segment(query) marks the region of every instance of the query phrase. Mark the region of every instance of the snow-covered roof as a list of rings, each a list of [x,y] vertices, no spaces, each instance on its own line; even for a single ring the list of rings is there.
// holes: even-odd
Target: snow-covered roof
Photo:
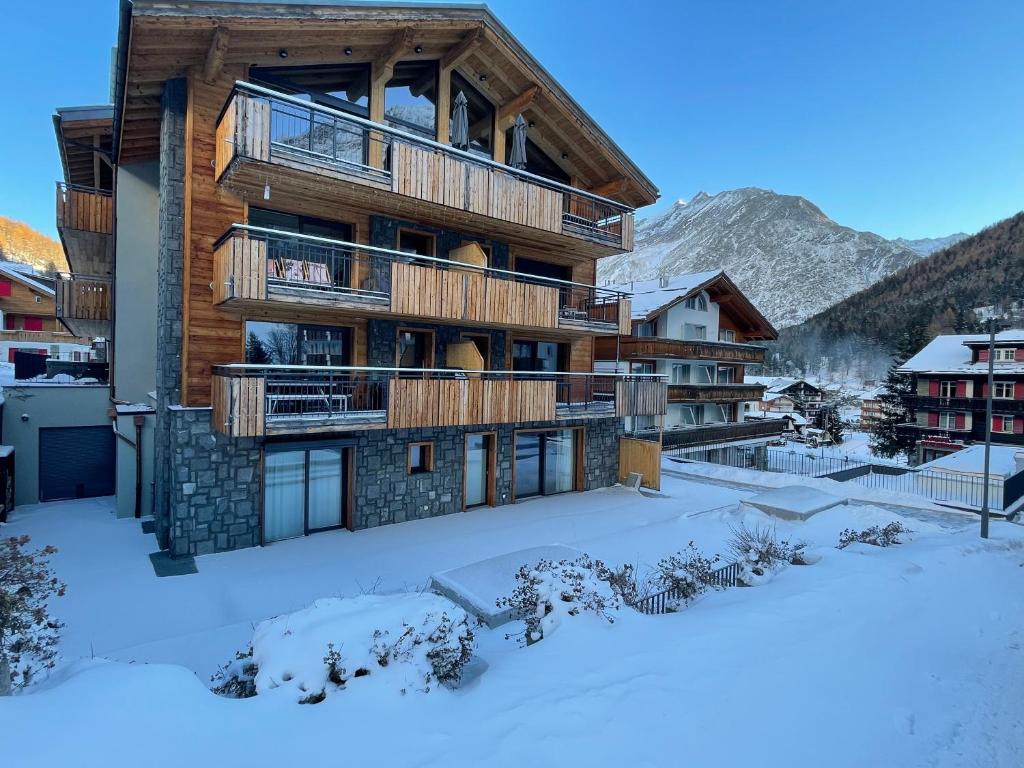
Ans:
[[[667,282],[663,287],[660,279],[637,281],[616,286],[610,286],[612,289],[632,294],[632,319],[643,319],[671,303],[685,298],[699,288],[720,275],[724,274],[722,270],[717,270],[673,276]]]
[[[984,445],[973,445],[918,466],[918,470],[930,470],[957,473],[982,475],[984,471]],[[992,445],[990,456],[990,474],[995,477],[1006,478],[1018,473],[1016,457],[1019,453],[1024,469],[1024,447]]]
[[[52,297],[55,296],[55,290],[38,281],[16,268],[7,263],[0,262],[0,273],[12,278],[26,285],[32,289],[40,292]]]
[[[766,386],[766,393],[770,393],[781,394],[783,390],[789,387],[802,382],[807,383],[806,380],[788,377],[758,376],[752,376],[746,375],[743,382]]]
[[[971,343],[983,343],[988,340],[988,334],[970,334],[968,335],[940,335],[927,344],[924,348],[904,363],[898,370],[902,372],[915,373],[970,373],[983,374],[988,372],[988,362],[971,363],[971,350],[965,345]],[[1019,341],[1024,345],[1024,331],[1012,330],[996,333],[996,340],[1003,343]],[[996,362],[994,366],[997,372],[1024,373],[1024,363],[1016,362]]]

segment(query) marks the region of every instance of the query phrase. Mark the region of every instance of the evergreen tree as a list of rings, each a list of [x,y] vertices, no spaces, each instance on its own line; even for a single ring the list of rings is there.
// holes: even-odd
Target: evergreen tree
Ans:
[[[262,364],[270,362],[270,354],[262,341],[253,331],[248,334],[246,345],[246,363]]]
[[[909,458],[915,446],[915,438],[912,432],[906,431],[901,434],[897,429],[898,425],[913,421],[914,415],[912,410],[906,405],[904,397],[913,394],[914,380],[913,374],[900,373],[897,369],[923,346],[923,334],[920,326],[911,326],[899,337],[895,359],[889,368],[879,396],[881,415],[871,427],[870,446],[875,454],[888,458],[903,454]]]

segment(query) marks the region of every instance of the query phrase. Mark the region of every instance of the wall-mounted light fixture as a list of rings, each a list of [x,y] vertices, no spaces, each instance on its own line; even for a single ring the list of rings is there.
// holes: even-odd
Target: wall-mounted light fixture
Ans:
[[[485,73],[480,75],[479,74],[479,79],[482,83],[487,81],[487,74]]]
[[[416,45],[418,46],[415,46],[414,50],[416,54],[421,54],[423,51],[423,47],[420,45]]]
[[[279,50],[278,54],[280,58],[284,59],[288,58],[288,50],[283,48]]]
[[[346,47],[344,50],[344,55],[349,56],[353,55],[353,49],[350,47]]]
[[[561,157],[561,159],[565,160],[569,158],[569,156],[567,152],[562,152]]]

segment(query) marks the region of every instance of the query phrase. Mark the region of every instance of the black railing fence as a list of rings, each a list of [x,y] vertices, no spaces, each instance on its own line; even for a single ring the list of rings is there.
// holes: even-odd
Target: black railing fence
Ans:
[[[664,453],[677,460],[710,463],[740,468],[851,482],[873,489],[920,496],[935,502],[968,509],[981,509],[984,493],[984,480],[981,476],[921,469],[862,461],[848,457],[814,454],[798,449],[765,445],[742,445],[712,444],[702,446],[671,449]],[[1001,478],[991,478],[989,484],[989,504],[992,509],[1006,509],[1024,494],[1024,474],[1005,481]]]
[[[675,607],[684,596],[680,588],[671,588],[646,596],[638,600],[633,606],[638,612],[649,615],[658,615],[667,613]],[[741,568],[739,563],[733,562],[711,572],[710,577],[710,583],[712,587],[723,589],[737,586]]]

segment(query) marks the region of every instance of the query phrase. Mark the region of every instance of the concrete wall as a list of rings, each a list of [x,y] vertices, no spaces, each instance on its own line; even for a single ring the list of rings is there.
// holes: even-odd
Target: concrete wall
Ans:
[[[119,437],[116,443],[116,473],[117,517],[132,517],[135,512],[136,470],[136,449]],[[139,414],[144,420],[142,435],[142,479],[141,516],[152,515],[153,503],[154,437],[155,417],[153,412]],[[116,420],[118,432],[133,441],[137,440],[134,422],[134,414],[122,414],[118,415]]]
[[[719,309],[718,304],[709,300],[707,312],[686,308],[683,301],[672,307],[657,319],[657,332],[659,337],[675,339],[684,339],[684,324],[689,323],[696,325],[703,325],[707,327],[706,337],[708,341],[717,341],[719,328]]]
[[[16,505],[37,503],[39,491],[39,428],[51,427],[98,426],[111,424],[107,412],[110,407],[108,386],[32,384],[34,385],[4,386],[3,437],[5,444],[15,446],[15,461]]]
[[[159,184],[159,165],[155,161],[119,166],[117,175],[116,264],[114,298],[114,330],[115,348],[113,353],[114,393],[119,400],[137,403],[152,404],[148,393],[155,391],[157,275]]]

